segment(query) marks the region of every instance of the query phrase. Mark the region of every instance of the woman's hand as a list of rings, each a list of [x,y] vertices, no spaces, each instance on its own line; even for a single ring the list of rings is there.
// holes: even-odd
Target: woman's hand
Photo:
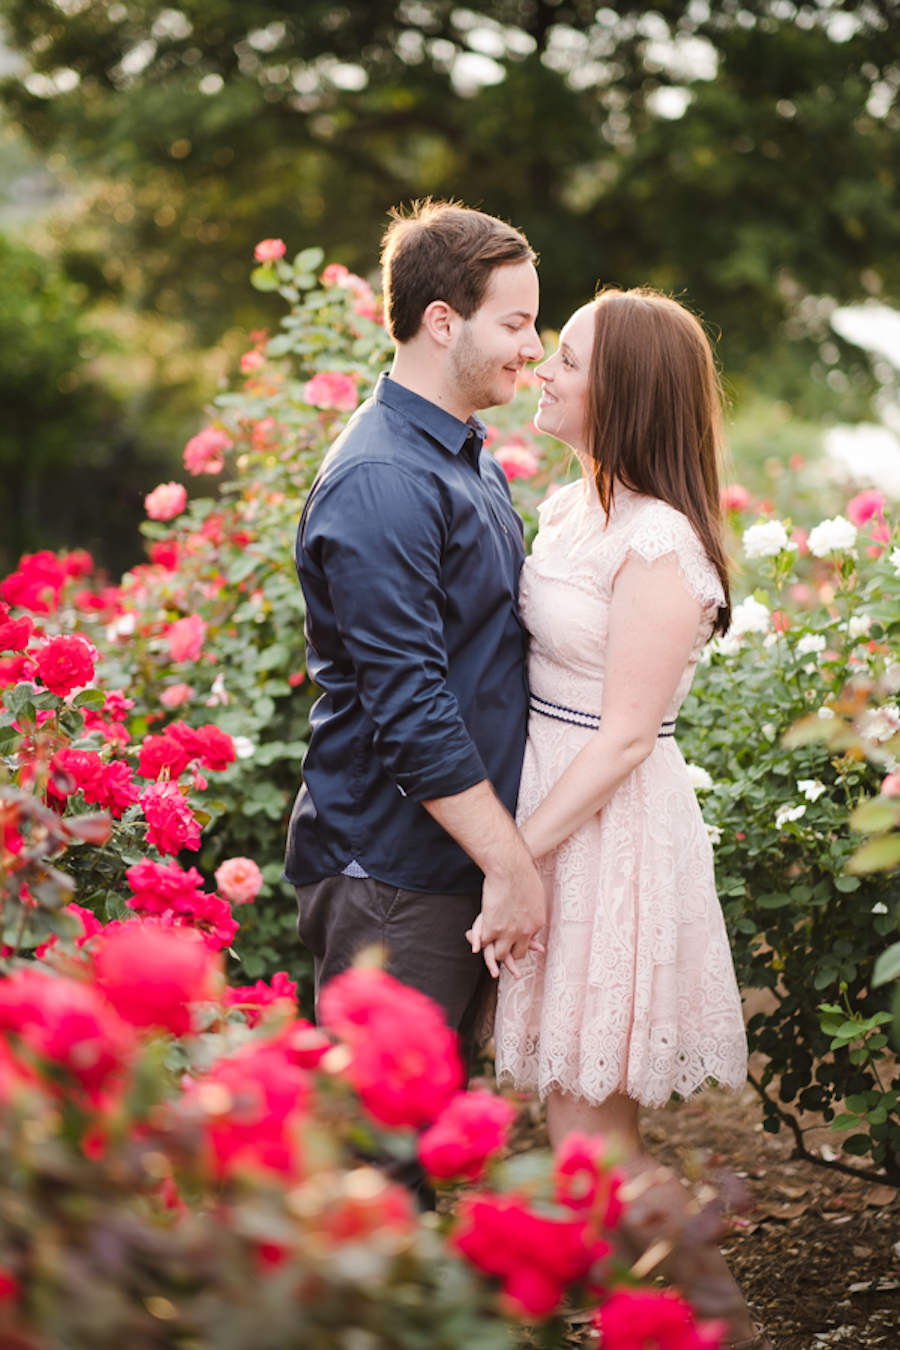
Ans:
[[[501,964],[516,979],[521,978],[521,974],[511,953],[501,962],[497,962],[493,942],[483,943],[482,935],[483,929],[483,913],[479,912],[471,928],[465,934],[474,954],[480,952],[493,979],[499,978]],[[544,954],[546,949],[536,936],[530,940],[528,950]]]

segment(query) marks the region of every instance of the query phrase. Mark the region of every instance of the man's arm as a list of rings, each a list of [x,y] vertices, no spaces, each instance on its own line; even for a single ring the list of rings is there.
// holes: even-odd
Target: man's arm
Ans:
[[[503,964],[510,956],[514,961],[525,955],[531,940],[545,923],[545,901],[542,881],[514,821],[496,796],[490,783],[482,781],[464,792],[422,803],[430,813],[476,862],[484,873],[480,935],[482,947],[491,942],[496,963]]]

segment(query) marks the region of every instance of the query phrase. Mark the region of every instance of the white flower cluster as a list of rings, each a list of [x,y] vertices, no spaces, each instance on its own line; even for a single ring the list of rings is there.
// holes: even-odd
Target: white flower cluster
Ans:
[[[808,542],[809,551],[816,557],[824,557],[833,552],[842,552],[854,548],[857,538],[857,528],[841,514],[833,518],[822,521],[810,531]]]
[[[797,641],[795,650],[798,655],[806,655],[823,652],[826,646],[826,639],[824,635],[818,634],[806,634]]]
[[[745,553],[748,559],[772,557],[787,549],[796,550],[796,545],[791,543],[784,525],[779,520],[769,520],[749,527],[743,532],[742,540]]]
[[[739,637],[752,632],[765,633],[769,630],[771,619],[769,609],[750,595],[735,607],[732,613],[732,618],[730,634]]]
[[[778,808],[775,815],[775,822],[776,828],[780,829],[787,823],[798,820],[805,815],[807,808],[805,804],[792,807],[785,805]]]
[[[870,614],[853,615],[849,620],[847,627],[849,637],[854,640],[868,635],[873,621]]]
[[[810,802],[814,802],[827,791],[826,786],[819,780],[798,780],[797,785],[798,791]]]
[[[695,791],[701,791],[710,790],[713,786],[713,781],[708,771],[701,767],[689,762],[686,766],[689,781]]]

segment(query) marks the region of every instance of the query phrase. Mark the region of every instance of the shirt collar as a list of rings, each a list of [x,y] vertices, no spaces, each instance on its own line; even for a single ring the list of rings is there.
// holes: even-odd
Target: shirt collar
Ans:
[[[451,453],[458,455],[465,445],[473,429],[479,442],[483,442],[486,432],[486,427],[482,420],[474,415],[464,422],[429,400],[393,380],[385,374],[381,374],[374,390],[374,399],[390,407],[436,440]]]

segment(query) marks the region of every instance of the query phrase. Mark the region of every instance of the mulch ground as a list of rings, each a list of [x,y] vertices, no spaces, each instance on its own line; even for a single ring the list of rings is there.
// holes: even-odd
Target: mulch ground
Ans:
[[[765,1323],[776,1350],[900,1350],[900,1193],[895,1188],[878,1185],[793,1157],[794,1141],[785,1129],[775,1136],[763,1131],[761,1106],[749,1085],[739,1097],[712,1088],[690,1101],[644,1114],[644,1134],[651,1152],[691,1177],[723,1169],[743,1178],[753,1206],[734,1219],[722,1247],[757,1319]],[[811,1152],[840,1160],[840,1134],[803,1119],[805,1147]],[[546,1147],[546,1132],[538,1111],[515,1147]],[[589,1347],[593,1336],[585,1328],[575,1327],[564,1345]]]

